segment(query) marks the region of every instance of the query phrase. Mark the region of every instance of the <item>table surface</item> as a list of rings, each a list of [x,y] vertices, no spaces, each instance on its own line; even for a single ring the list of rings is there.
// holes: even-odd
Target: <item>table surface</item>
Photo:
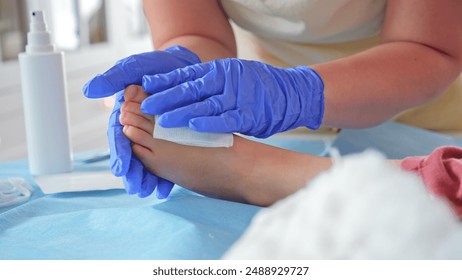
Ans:
[[[76,192],[45,195],[34,182],[28,171],[27,160],[0,161],[0,179],[16,176],[26,178],[34,185],[33,195],[29,201],[23,204],[0,209],[0,259],[219,259],[226,251],[244,232],[254,216],[261,208],[255,206],[204,197],[176,185],[169,199],[159,200],[152,196],[143,199],[125,194],[125,190],[115,190]],[[333,142],[290,137],[276,137],[268,139],[266,143],[301,152],[322,155],[330,146],[338,149],[342,154],[355,153],[370,148],[377,149],[389,157],[397,157],[425,153],[437,146],[446,145],[462,145],[461,139],[449,137],[392,123],[387,123],[374,128],[362,130],[343,130]],[[108,161],[102,161],[88,164],[76,164],[74,168],[75,172],[108,169]],[[91,152],[78,154],[76,160],[91,156]]]
[[[117,190],[74,192],[44,195],[29,173],[26,159],[0,162],[0,179],[11,177],[23,177],[33,184],[33,194],[28,202],[15,206],[0,208],[0,259],[219,259],[226,251],[242,234],[260,208],[255,206],[204,197],[176,185],[168,199],[160,200],[152,196],[143,199],[125,194],[124,190]],[[274,137],[264,141],[269,144],[304,153],[323,154],[331,143],[323,138],[313,140],[297,137]],[[89,172],[93,170],[107,170],[110,164],[107,160],[98,162],[83,164],[81,160],[101,151],[78,153],[74,159],[74,172]]]

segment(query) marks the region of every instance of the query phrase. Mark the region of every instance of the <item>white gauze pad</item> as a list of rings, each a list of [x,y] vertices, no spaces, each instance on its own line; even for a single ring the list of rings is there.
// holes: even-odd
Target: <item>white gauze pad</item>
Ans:
[[[155,125],[153,135],[154,138],[168,141],[173,142],[184,145],[204,147],[231,147],[233,144],[233,134],[217,133],[203,133],[197,132],[193,130],[188,127],[172,128],[164,128],[159,125]],[[157,121],[157,115],[156,118]]]

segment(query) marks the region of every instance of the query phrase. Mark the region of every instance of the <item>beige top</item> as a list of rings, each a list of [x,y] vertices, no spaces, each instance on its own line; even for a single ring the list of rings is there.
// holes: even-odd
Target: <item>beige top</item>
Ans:
[[[223,8],[234,23],[239,26],[235,28],[238,44],[253,45],[253,52],[245,54],[244,58],[259,60],[281,67],[291,67],[297,65],[307,65],[329,61],[357,53],[379,44],[379,34],[381,30],[385,12],[386,0],[230,0],[221,0]],[[435,130],[462,130],[462,79],[459,78],[443,96],[428,104],[406,111],[396,117],[397,121],[420,127]]]

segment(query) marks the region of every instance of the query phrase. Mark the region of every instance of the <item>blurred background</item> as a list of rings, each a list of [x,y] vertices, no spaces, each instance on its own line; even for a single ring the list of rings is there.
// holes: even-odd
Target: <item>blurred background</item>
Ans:
[[[24,51],[29,24],[28,13],[32,10],[44,10],[47,24],[57,48],[65,52],[65,59],[72,142],[74,152],[89,150],[107,149],[106,136],[107,122],[112,105],[110,97],[104,100],[89,100],[84,97],[81,90],[86,81],[98,73],[103,72],[118,60],[131,54],[151,50],[152,46],[148,27],[142,9],[142,0],[0,0],[0,161],[26,158],[27,154],[18,59],[18,54]]]

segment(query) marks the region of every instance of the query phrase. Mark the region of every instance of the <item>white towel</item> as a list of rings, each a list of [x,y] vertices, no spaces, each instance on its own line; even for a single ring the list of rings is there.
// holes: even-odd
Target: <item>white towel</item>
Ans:
[[[335,163],[332,169],[320,175],[303,189],[293,195],[258,213],[245,233],[231,248],[223,258],[229,259],[462,259],[462,224],[445,201],[432,196],[419,177],[386,162],[383,156],[375,152],[370,151],[362,154],[346,157]]]

